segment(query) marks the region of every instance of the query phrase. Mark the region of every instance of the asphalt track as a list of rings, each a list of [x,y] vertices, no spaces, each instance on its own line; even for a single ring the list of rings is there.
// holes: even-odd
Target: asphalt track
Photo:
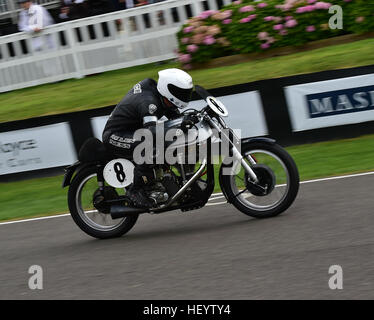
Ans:
[[[101,241],[88,237],[77,228],[70,217],[66,217],[5,225],[0,225],[0,299],[344,299],[374,299],[374,293],[374,198],[373,193],[374,175],[356,177],[303,184],[296,202],[289,210],[279,217],[266,220],[255,220],[244,215],[228,204],[211,205],[199,210],[186,213],[173,212],[157,216],[145,215],[140,217],[136,226],[123,238]],[[41,265],[44,273],[44,290],[29,290],[28,285],[28,268],[32,265]],[[331,265],[339,265],[343,268],[344,290],[331,290],[328,285],[329,275],[328,270]]]

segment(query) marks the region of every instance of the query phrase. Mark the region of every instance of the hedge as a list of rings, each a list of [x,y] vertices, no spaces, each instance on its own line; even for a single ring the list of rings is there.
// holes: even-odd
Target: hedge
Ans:
[[[332,0],[328,2],[313,0],[264,0],[260,2],[247,0],[238,0],[218,11],[211,10],[203,12],[198,16],[189,19],[177,34],[179,43],[178,58],[184,69],[190,69],[192,63],[201,63],[216,58],[229,55],[256,52],[284,46],[298,46],[314,40],[325,39],[340,35],[356,33],[366,33],[374,30],[374,0]],[[343,9],[343,29],[331,29],[328,24],[336,11],[329,13],[330,7],[338,5]]]

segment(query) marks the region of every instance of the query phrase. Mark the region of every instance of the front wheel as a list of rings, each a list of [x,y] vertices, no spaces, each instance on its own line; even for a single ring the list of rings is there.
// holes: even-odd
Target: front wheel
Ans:
[[[95,238],[104,239],[119,237],[128,232],[135,224],[138,218],[136,214],[119,219],[112,219],[107,207],[99,210],[93,205],[94,199],[98,192],[97,171],[96,167],[88,167],[77,174],[70,186],[68,194],[68,203],[71,215],[76,224],[87,234]],[[105,191],[110,197],[114,199],[118,197],[119,193],[124,191],[119,189],[115,189],[109,186],[105,186]]]
[[[241,163],[237,161],[227,164],[222,165],[220,171],[220,185],[228,201],[233,204],[236,208],[245,214],[257,218],[267,218],[276,216],[280,214],[290,207],[297,195],[299,187],[299,174],[295,163],[289,154],[279,145],[261,142],[255,142],[242,145],[242,154],[245,160],[255,173],[258,179],[257,183],[253,182],[245,171]]]

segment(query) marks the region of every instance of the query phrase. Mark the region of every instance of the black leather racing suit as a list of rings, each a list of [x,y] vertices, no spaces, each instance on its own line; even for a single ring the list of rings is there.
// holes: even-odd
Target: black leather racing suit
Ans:
[[[103,141],[108,149],[120,157],[132,158],[134,149],[141,141],[134,141],[134,133],[137,129],[148,128],[154,134],[157,120],[165,116],[169,119],[177,117],[181,114],[176,108],[164,106],[163,97],[158,93],[156,80],[150,79],[145,79],[134,86],[118,104],[112,113],[106,124],[103,134]],[[136,165],[134,173],[134,187],[141,188],[147,180],[152,180],[153,172],[149,165]]]

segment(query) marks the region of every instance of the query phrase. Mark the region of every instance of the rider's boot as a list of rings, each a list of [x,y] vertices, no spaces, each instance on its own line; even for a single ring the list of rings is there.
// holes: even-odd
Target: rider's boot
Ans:
[[[135,207],[139,208],[148,209],[156,206],[157,202],[153,199],[148,197],[148,192],[149,188],[151,188],[154,183],[155,178],[153,170],[147,165],[143,164],[144,165],[139,165],[135,167],[134,172],[134,183],[127,192],[126,195]]]

